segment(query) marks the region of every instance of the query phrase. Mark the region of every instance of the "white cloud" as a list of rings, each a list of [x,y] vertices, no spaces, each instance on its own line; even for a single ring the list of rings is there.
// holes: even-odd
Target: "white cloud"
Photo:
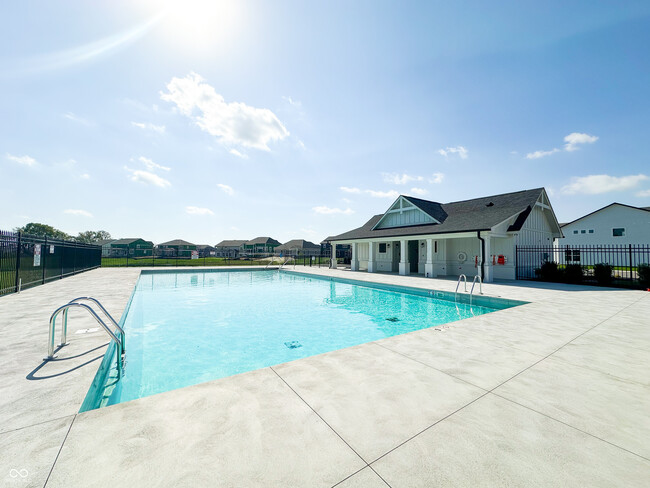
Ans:
[[[125,167],[125,170],[130,173],[129,178],[132,181],[155,186],[162,188],[166,188],[171,186],[171,183],[167,180],[153,173],[145,171],[139,170],[135,170]]]
[[[154,171],[158,169],[161,170],[166,171],[170,171],[171,169],[170,167],[166,167],[158,164],[156,163],[152,160],[148,158],[142,156],[137,159],[141,162],[142,162],[149,171]]]
[[[164,125],[157,125],[150,123],[131,122],[132,125],[136,127],[140,128],[144,130],[148,130],[159,133],[160,134],[164,134],[166,129]]]
[[[341,190],[344,192],[348,193],[359,194],[362,192],[359,188],[353,187],[349,187],[341,186],[340,189]]]
[[[414,187],[415,188],[411,188],[410,192],[414,195],[422,196],[427,194],[428,192],[426,189]]]
[[[353,202],[352,200],[344,197],[344,198],[341,199],[343,202],[349,204]]]
[[[332,208],[325,206],[316,206],[318,207],[313,207],[313,211],[319,214],[323,214],[327,215],[332,214],[344,214],[349,215],[355,212],[350,208],[344,209],[336,208]]]
[[[185,209],[186,213],[192,215],[214,215],[214,212],[207,208],[204,208],[192,206],[186,206]]]
[[[298,140],[297,145],[300,149],[306,150],[306,147],[303,141],[302,140]]]
[[[86,119],[77,115],[72,112],[67,112],[63,114],[64,118],[68,119],[86,126],[90,126],[93,124],[90,122]]]
[[[445,157],[446,157],[451,154],[457,154],[463,159],[467,159],[468,155],[468,150],[462,146],[457,146],[455,147],[448,147],[445,149],[440,149],[439,148],[438,153]]]
[[[547,151],[537,151],[530,153],[529,152],[526,156],[527,159],[538,159],[543,157],[548,156],[560,151],[559,149],[555,148],[554,149]]]
[[[566,142],[565,147],[564,145],[565,150],[570,152],[579,149],[577,146],[581,144],[590,144],[595,142],[598,140],[598,136],[594,136],[584,133],[580,133],[574,132],[564,137],[564,141]]]
[[[182,114],[188,116],[204,131],[218,138],[221,143],[228,146],[235,145],[269,151],[269,143],[282,140],[290,135],[288,131],[274,113],[267,109],[256,108],[241,102],[235,102],[227,103],[223,97],[199,75],[193,72],[183,78],[173,78],[167,85],[167,93],[161,93],[161,98],[166,101],[174,103]]]
[[[217,185],[222,191],[228,195],[233,195],[234,193],[234,189],[228,185],[219,183]]]
[[[443,173],[441,173],[437,172],[439,173],[434,173],[431,178],[428,179],[429,183],[439,184],[442,183],[443,180],[445,176]]]
[[[35,159],[27,155],[21,156],[15,156],[8,153],[6,153],[6,158],[11,161],[27,166],[34,166],[37,162]]]
[[[650,189],[646,190],[643,190],[636,193],[636,196],[639,197],[650,197]]]
[[[300,101],[292,99],[292,97],[288,96],[282,96],[282,99],[288,102],[290,105],[298,107],[301,107],[302,103]]]
[[[366,190],[365,192],[371,196],[377,198],[389,198],[393,199],[397,198],[400,194],[396,190],[382,191]]]
[[[92,177],[87,173],[84,173],[80,175],[79,176],[80,179],[88,180]]]
[[[243,159],[248,159],[248,155],[244,154],[237,150],[233,148],[234,149],[230,149],[229,153]]]
[[[578,177],[572,178],[571,183],[562,188],[562,192],[566,194],[574,194],[578,193],[585,194],[599,194],[617,191],[623,191],[632,189],[642,181],[649,180],[648,176],[641,174],[633,175],[618,177],[607,175],[591,175],[583,177]]]
[[[400,185],[406,184],[411,181],[422,181],[425,179],[421,176],[413,176],[406,174],[401,175],[396,173],[382,173],[383,181],[390,183]]]
[[[84,210],[78,209],[68,209],[63,211],[66,214],[78,216],[88,217],[90,218],[94,216],[89,212]]]
[[[590,144],[595,142],[600,138],[584,133],[580,133],[574,132],[564,137],[565,144],[563,151],[572,152],[578,150],[580,144]],[[559,148],[552,148],[554,149],[545,151],[541,150],[525,154],[527,159],[537,159],[551,155],[561,151]]]

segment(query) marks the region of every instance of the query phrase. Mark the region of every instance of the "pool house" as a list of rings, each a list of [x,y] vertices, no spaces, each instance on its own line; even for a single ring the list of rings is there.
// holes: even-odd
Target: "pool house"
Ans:
[[[383,214],[375,215],[361,227],[325,239],[334,247],[341,244],[350,244],[352,249],[351,270],[358,271],[396,273],[403,275],[420,275],[426,277],[478,275],[487,283],[497,279],[516,279],[515,266],[516,246],[530,245],[551,246],[554,239],[563,236],[545,188],[527,190],[447,203],[442,203],[401,195],[394,202]],[[332,266],[337,266],[333,259]]]

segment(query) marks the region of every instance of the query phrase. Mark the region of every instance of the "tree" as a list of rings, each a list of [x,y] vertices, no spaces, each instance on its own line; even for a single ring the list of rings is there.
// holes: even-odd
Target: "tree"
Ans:
[[[111,239],[111,236],[109,232],[102,230],[97,231],[90,231],[80,232],[75,239],[78,242],[92,244],[102,240]]]
[[[36,223],[29,223],[24,226],[15,228],[14,231],[23,233],[38,237],[45,237],[59,239],[71,239],[71,236],[66,233],[51,226],[46,224]]]

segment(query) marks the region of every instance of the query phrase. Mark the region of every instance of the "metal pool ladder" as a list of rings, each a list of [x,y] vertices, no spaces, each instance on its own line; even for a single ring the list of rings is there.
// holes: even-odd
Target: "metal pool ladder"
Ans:
[[[122,328],[108,312],[102,304],[97,299],[90,297],[79,297],[72,300],[68,303],[56,309],[51,316],[49,326],[48,355],[44,360],[50,360],[54,358],[55,340],[55,329],[56,319],[61,312],[63,312],[63,322],[62,326],[60,347],[67,345],[67,332],[68,310],[74,307],[86,309],[101,326],[116,344],[117,367],[119,377],[121,377],[125,359],[125,334]],[[84,301],[91,302],[98,306],[99,308],[109,320],[118,329],[119,338],[106,324],[92,307],[80,302]]]
[[[470,292],[470,308],[472,304],[472,296],[475,284],[478,278],[479,286],[479,294],[483,295],[482,288],[482,280],[480,276],[476,275],[473,280],[472,285]]]
[[[464,283],[464,291],[467,292],[467,279],[465,274],[461,274],[458,279],[458,280],[455,292],[455,302],[457,298],[458,289],[460,285],[461,279],[463,279]]]
[[[294,263],[294,270],[295,268],[295,258],[288,257],[287,260],[282,263],[278,269],[279,270],[283,268],[289,261],[293,259]]]

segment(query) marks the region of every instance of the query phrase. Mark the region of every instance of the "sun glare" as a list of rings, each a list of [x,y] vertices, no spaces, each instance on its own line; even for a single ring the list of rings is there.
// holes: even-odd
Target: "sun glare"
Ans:
[[[172,38],[175,43],[191,46],[193,50],[212,50],[232,38],[238,28],[242,8],[238,2],[231,0],[172,0],[162,3],[158,2],[150,2],[151,7],[163,11],[164,15],[161,23],[165,36]]]

